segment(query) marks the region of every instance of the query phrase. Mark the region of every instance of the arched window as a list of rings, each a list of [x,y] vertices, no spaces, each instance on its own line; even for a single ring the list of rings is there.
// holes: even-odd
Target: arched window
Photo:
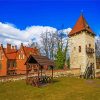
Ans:
[[[81,46],[79,46],[79,52],[81,52]]]

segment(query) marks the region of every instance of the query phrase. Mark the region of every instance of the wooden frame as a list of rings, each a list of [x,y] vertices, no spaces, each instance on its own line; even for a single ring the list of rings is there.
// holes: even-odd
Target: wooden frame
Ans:
[[[27,60],[25,64],[26,64],[26,84],[28,84],[39,87],[40,86],[46,83],[49,83],[53,81],[53,70],[54,66],[50,65],[50,60],[46,60],[49,62],[45,62],[45,59],[43,62],[44,65],[40,64],[42,63],[37,63],[39,62],[35,59],[34,61],[33,58],[31,59],[32,56],[30,56]],[[45,66],[47,66],[51,68],[51,75],[50,76],[46,75],[46,71]],[[34,72],[30,75],[32,76],[29,76],[31,71],[32,71]],[[43,70],[45,70],[45,73],[43,73]],[[33,71],[36,70],[36,72]]]

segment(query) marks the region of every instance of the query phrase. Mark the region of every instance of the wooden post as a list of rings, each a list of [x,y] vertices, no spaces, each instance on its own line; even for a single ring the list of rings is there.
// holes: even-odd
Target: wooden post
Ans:
[[[38,76],[37,85],[39,88],[39,65],[37,66],[38,68],[37,67],[38,70]]]
[[[42,76],[42,65],[41,67],[41,78]]]
[[[53,66],[51,66],[52,70],[52,82],[53,80]]]
[[[26,66],[26,84],[28,84],[28,67],[27,69],[28,63]]]
[[[37,67],[38,70],[38,80],[39,78],[39,65],[37,66],[38,68]]]

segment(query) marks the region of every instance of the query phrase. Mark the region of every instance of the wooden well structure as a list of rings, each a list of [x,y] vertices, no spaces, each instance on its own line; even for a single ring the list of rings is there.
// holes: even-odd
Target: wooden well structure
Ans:
[[[26,83],[31,85],[39,87],[40,85],[44,85],[43,84],[52,82],[53,78],[53,76],[54,62],[51,60],[47,58],[49,57],[38,55],[30,55],[27,60],[25,64],[26,66]],[[49,70],[51,73],[50,72],[48,76],[46,73],[47,69],[51,69]],[[31,78],[30,76],[31,74]]]

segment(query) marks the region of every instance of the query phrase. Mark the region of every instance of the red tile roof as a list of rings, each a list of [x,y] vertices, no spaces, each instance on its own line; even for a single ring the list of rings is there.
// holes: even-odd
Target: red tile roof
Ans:
[[[8,59],[10,59],[15,60],[17,56],[17,52],[20,51],[15,49],[10,49],[8,53],[7,50],[7,48],[3,48],[5,55],[7,58]],[[24,52],[27,58],[28,57],[29,57],[30,54],[39,55],[38,49],[36,48],[32,48],[24,46],[23,47]]]
[[[84,15],[81,15],[73,28],[69,34],[69,36],[74,35],[74,34],[79,32],[83,30],[87,30],[87,31],[92,33],[95,34],[93,32],[87,23],[84,17],[82,16]]]
[[[33,54],[36,55],[34,54],[38,55],[38,49],[34,48],[30,48],[30,47],[23,46],[24,51],[26,56],[29,57],[30,54]]]
[[[7,49],[8,48],[3,48],[4,50],[5,56],[6,54],[7,59],[16,59],[17,51],[16,49],[10,49],[10,52],[8,54]]]
[[[6,54],[7,58],[10,59],[15,60],[16,58],[17,52],[14,52]]]

